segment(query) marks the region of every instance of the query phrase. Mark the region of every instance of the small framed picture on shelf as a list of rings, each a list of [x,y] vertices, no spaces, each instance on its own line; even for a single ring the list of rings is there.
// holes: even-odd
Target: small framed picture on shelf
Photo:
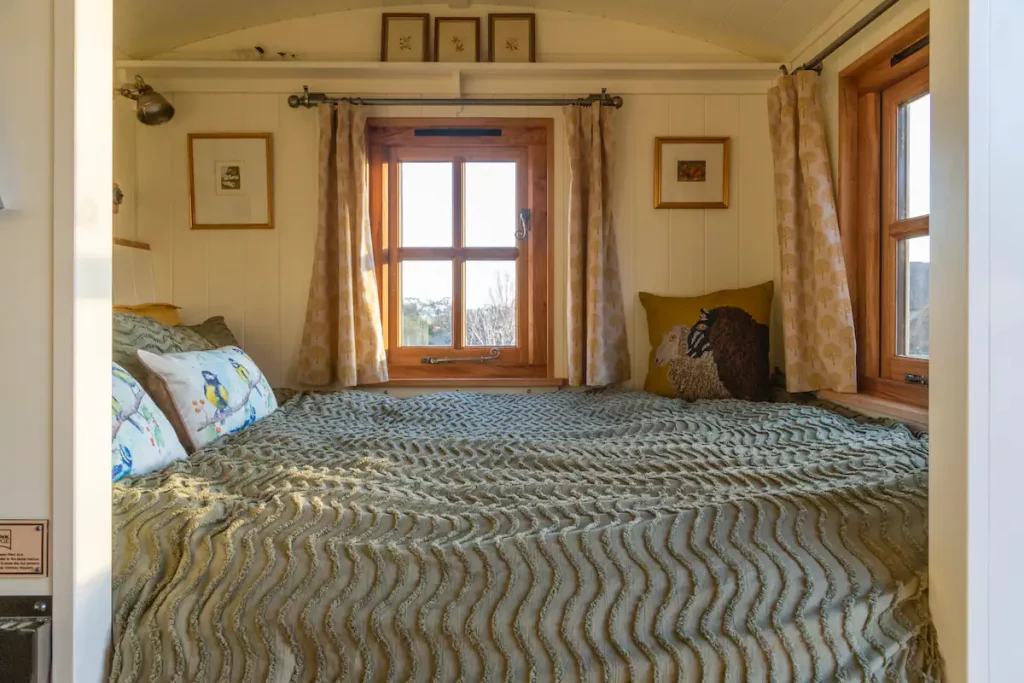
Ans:
[[[730,140],[726,137],[657,137],[655,143],[654,182],[654,208],[695,208],[700,209],[727,208],[729,201],[730,165]]]
[[[480,58],[480,19],[473,17],[435,17],[434,24],[434,57],[437,62],[478,62]]]
[[[215,133],[211,134],[188,134],[188,155],[190,202],[190,228],[195,229],[273,229],[273,176],[272,135],[268,133]]]
[[[405,13],[386,13],[382,14],[381,62],[430,62],[429,41],[429,14]]]
[[[535,14],[531,13],[521,14],[488,14],[489,51],[489,62],[504,62],[519,63],[536,61],[535,32]]]

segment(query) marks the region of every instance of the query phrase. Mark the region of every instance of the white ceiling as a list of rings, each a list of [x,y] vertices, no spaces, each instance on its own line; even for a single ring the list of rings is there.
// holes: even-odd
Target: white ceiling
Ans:
[[[669,31],[705,41],[762,60],[782,60],[804,41],[809,33],[829,16],[845,0],[483,0],[489,4],[572,12],[627,21]],[[115,48],[126,57],[143,58],[164,53],[197,41],[243,29],[283,20],[351,9],[437,4],[412,0],[115,0]],[[454,9],[469,8],[474,0],[449,0],[448,6]]]

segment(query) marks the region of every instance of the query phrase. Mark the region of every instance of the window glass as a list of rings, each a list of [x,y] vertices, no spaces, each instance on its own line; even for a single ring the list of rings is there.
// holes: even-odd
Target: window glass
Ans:
[[[465,198],[465,247],[516,247],[516,162],[467,162],[464,166]]]
[[[514,346],[516,342],[517,303],[516,298],[516,261],[470,261],[465,264],[465,345],[470,346]]]
[[[401,345],[406,346],[452,346],[452,263],[448,261],[403,261],[400,266],[402,312],[401,317]]]
[[[897,254],[899,271],[898,276],[897,336],[898,355],[921,358],[929,358],[929,301],[930,237],[926,235],[900,241]]]
[[[925,94],[900,105],[898,117],[898,130],[900,186],[898,196],[898,218],[903,219],[919,217],[930,214],[930,94]]]
[[[400,170],[401,247],[451,247],[453,230],[452,183],[452,162],[401,162]]]

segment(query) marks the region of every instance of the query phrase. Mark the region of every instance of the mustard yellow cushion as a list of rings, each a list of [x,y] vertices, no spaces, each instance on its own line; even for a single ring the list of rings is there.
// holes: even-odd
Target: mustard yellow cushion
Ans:
[[[651,351],[645,389],[651,393],[688,400],[720,398],[737,398],[747,400],[769,400],[771,393],[769,354],[769,325],[773,293],[773,281],[743,289],[720,291],[698,297],[664,297],[642,292],[640,298],[647,314]]]
[[[130,305],[117,305],[113,306],[114,312],[126,312],[145,317],[151,318],[165,325],[180,325],[181,321],[178,313],[179,307],[170,304],[162,303],[146,303],[148,304]]]

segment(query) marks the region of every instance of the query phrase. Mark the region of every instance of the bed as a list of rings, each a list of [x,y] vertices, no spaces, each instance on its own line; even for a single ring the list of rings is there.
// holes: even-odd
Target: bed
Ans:
[[[156,681],[785,681],[938,680],[939,661],[927,606],[927,440],[898,425],[867,424],[814,406],[793,403],[685,402],[622,390],[528,395],[440,394],[404,399],[360,391],[295,395],[271,416],[170,468],[114,486],[114,619],[111,682]]]

